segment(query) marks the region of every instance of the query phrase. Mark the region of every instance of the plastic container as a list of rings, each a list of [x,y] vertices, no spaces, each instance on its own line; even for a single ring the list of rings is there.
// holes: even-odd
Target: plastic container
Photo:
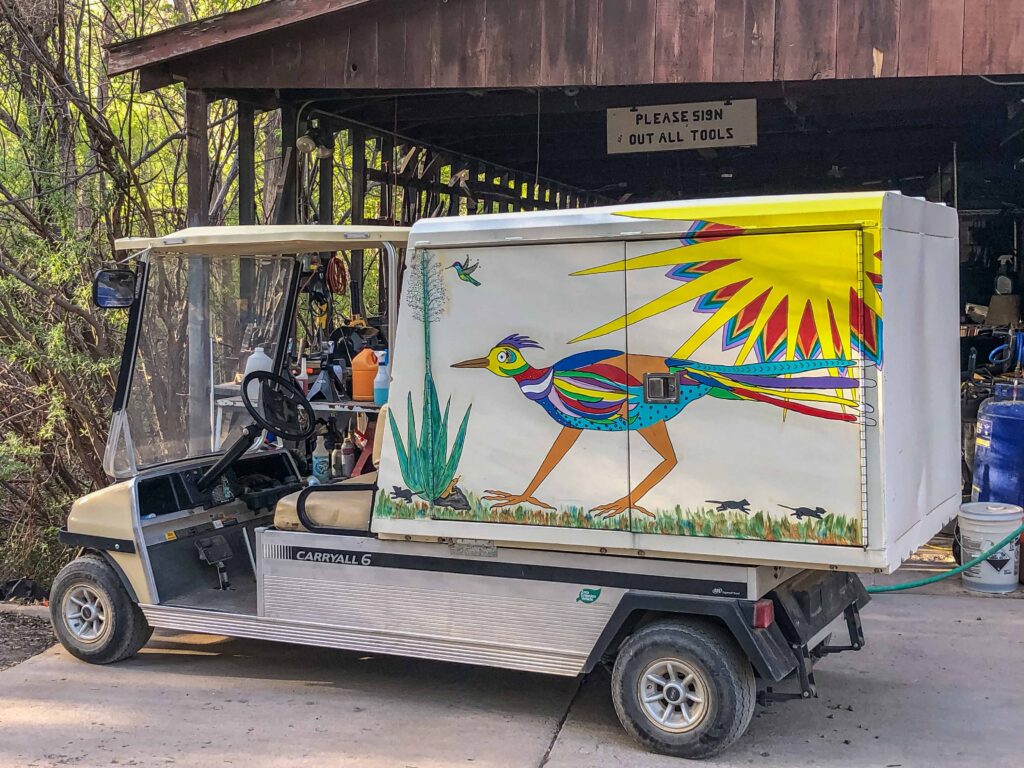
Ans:
[[[330,453],[327,449],[325,443],[324,436],[320,435],[317,439],[316,446],[312,454],[312,476],[321,484],[329,482],[330,478]]]
[[[365,348],[352,359],[352,398],[357,401],[373,402],[374,398],[374,383],[378,370],[378,365],[375,353],[370,348]]]
[[[984,401],[978,411],[973,465],[972,502],[995,502],[1024,506],[1024,385],[1018,383],[997,384],[994,396]]]
[[[245,377],[251,373],[258,370],[270,372],[273,368],[273,359],[266,354],[263,347],[257,346],[245,362]],[[251,382],[247,387],[247,392],[249,400],[254,403],[258,401],[260,385],[255,382]]]
[[[1024,519],[1024,509],[1017,505],[991,502],[973,502],[962,505],[958,518],[963,562],[967,562],[977,557],[1012,533]],[[985,560],[962,573],[962,584],[972,591],[992,593],[1008,593],[1017,590],[1020,566],[1019,537]]]
[[[341,477],[346,478],[351,476],[354,470],[356,461],[356,447],[349,434],[346,436],[341,446]]]
[[[374,402],[376,406],[384,406],[388,401],[388,395],[390,383],[390,379],[387,368],[388,354],[388,350],[384,350],[377,353],[378,363],[378,370],[373,383]]]

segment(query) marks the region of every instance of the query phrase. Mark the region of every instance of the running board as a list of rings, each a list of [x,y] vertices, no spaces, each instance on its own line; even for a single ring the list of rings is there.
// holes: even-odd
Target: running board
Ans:
[[[565,676],[576,676],[581,672],[587,659],[587,654],[554,652],[551,648],[511,647],[397,632],[369,631],[364,629],[295,622],[255,616],[171,606],[141,604],[141,608],[149,624],[155,628],[332,648],[368,653],[393,655],[511,669]]]

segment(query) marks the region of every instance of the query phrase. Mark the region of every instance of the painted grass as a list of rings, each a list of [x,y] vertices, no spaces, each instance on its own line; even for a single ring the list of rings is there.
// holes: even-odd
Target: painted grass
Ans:
[[[839,515],[827,514],[820,520],[806,518],[799,521],[792,517],[770,516],[762,511],[746,515],[740,512],[718,512],[708,508],[685,509],[678,505],[672,510],[657,510],[655,519],[634,513],[632,517],[634,532],[646,533],[853,546],[861,546],[862,538],[860,520]],[[422,502],[409,503],[391,499],[384,493],[379,493],[374,516],[397,519],[434,519],[566,527],[602,530],[629,530],[629,516],[624,514],[610,519],[597,517],[579,507],[568,507],[555,511],[546,511],[520,506],[493,510],[472,493],[467,494],[471,510],[455,510],[439,507],[431,507]]]
[[[491,510],[488,504],[472,493],[467,493],[470,510],[455,510],[443,507],[429,507],[426,503],[418,501],[412,504],[399,500],[392,500],[384,494],[379,493],[374,516],[398,519],[431,519],[567,527],[603,530],[629,530],[628,516],[622,515],[612,519],[597,518],[581,507],[566,507],[557,511],[544,511],[531,507],[517,506]]]
[[[740,512],[718,512],[708,508],[684,509],[677,505],[673,511],[657,510],[654,518],[633,514],[634,532],[745,539],[852,546],[860,546],[862,542],[860,519],[828,513],[821,520],[808,518],[799,521],[793,517],[770,516],[762,511],[746,515]]]

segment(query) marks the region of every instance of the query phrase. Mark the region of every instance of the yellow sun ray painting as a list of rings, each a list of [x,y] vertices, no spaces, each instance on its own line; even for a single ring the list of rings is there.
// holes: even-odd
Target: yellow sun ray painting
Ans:
[[[689,358],[717,338],[723,351],[735,350],[735,363],[822,359],[860,359],[882,366],[881,252],[864,246],[852,230],[751,233],[736,225],[680,218],[680,237],[671,247],[578,271],[573,275],[582,276],[620,271],[665,270],[666,288],[659,296],[571,340],[577,342],[598,338],[673,309],[689,305],[693,311],[707,316],[695,332],[680,340],[674,357]],[[630,212],[635,217],[675,219],[672,211]]]

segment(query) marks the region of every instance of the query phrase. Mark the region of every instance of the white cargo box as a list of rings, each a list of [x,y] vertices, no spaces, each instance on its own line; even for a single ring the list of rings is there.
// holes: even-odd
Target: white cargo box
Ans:
[[[575,210],[421,220],[410,233],[392,372],[393,377],[373,527],[379,535],[476,540],[529,547],[856,570],[892,570],[955,514],[959,502],[958,228],[955,210],[891,192],[704,200]]]

